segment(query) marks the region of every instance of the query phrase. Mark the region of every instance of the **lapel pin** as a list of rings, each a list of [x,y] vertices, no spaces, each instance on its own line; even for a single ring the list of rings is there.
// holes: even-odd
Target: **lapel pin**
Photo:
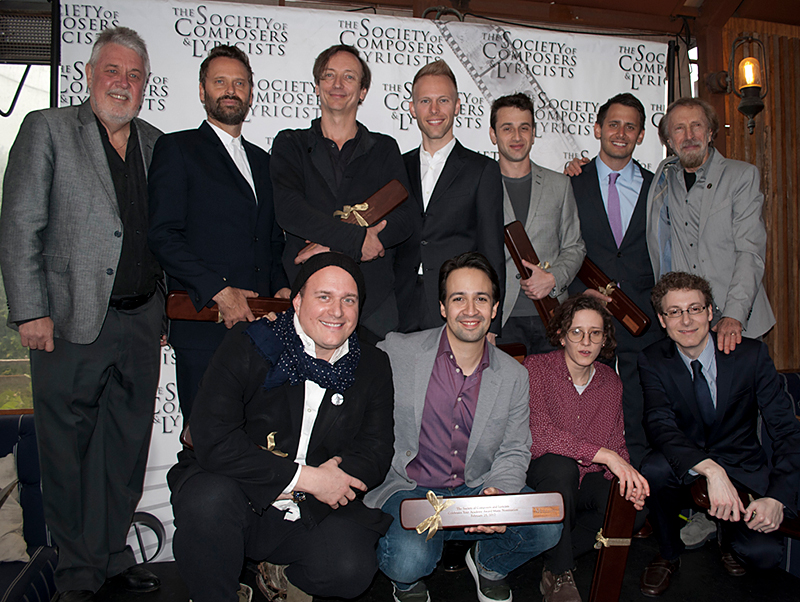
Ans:
[[[333,404],[333,405],[338,406],[342,404],[344,400],[343,396],[342,395],[338,393],[334,393],[332,396],[331,400]]]

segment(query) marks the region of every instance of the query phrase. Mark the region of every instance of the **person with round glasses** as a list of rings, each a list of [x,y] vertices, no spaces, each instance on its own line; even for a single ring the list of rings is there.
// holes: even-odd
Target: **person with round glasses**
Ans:
[[[556,309],[547,327],[547,334],[551,344],[561,348],[550,353],[528,356],[524,362],[530,381],[530,425],[533,443],[531,447],[532,459],[527,474],[527,485],[537,491],[559,491],[564,499],[564,521],[561,539],[556,546],[543,554],[544,566],[540,589],[546,601],[581,602],[571,573],[577,557],[593,549],[596,533],[602,525],[612,479],[616,475],[620,481],[620,493],[640,510],[649,492],[649,484],[631,465],[625,444],[622,404],[622,382],[611,367],[596,361],[598,357],[611,358],[616,344],[611,316],[599,300],[584,294],[570,298]]]

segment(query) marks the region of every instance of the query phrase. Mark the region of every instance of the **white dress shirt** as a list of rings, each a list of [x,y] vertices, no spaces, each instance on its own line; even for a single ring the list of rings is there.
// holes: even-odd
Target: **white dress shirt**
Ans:
[[[295,462],[298,466],[293,479],[281,493],[288,494],[294,490],[300,475],[301,467],[306,465],[306,457],[311,436],[320,406],[323,400],[326,390],[310,380],[305,380],[305,397],[300,435]],[[296,503],[290,500],[277,500],[271,506],[285,512],[284,520],[297,521],[300,517],[300,512]],[[316,358],[315,342],[304,332],[296,313],[293,318],[295,329],[303,344],[305,353],[312,357]],[[346,339],[343,344],[335,350],[330,360],[332,365],[349,352],[349,344]],[[342,403],[340,394],[334,394],[332,403]]]
[[[242,144],[242,140],[241,136],[234,138],[222,129],[207,121],[207,122],[217,134],[240,172],[252,189],[257,203],[257,195],[251,170],[247,156]]]

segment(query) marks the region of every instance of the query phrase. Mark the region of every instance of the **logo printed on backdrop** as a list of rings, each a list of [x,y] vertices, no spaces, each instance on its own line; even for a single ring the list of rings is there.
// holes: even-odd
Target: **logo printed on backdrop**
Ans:
[[[202,4],[195,7],[173,7],[174,30],[183,40],[183,44],[191,49],[193,57],[205,57],[210,49],[221,44],[236,45],[250,57],[264,56],[281,57],[286,54],[286,45],[289,39],[286,23],[280,22],[272,17],[253,15],[241,15],[216,11],[222,9],[212,8]]]
[[[666,85],[666,53],[650,51],[643,43],[636,46],[619,46],[619,67],[625,74],[625,79],[630,82],[630,90],[635,91],[645,87],[662,87]]]
[[[366,62],[372,65],[392,65],[421,67],[440,58],[444,50],[441,36],[430,30],[398,26],[374,25],[369,17],[358,20],[348,20],[342,19],[338,21],[340,29],[339,42],[357,47]]]
[[[272,79],[264,78],[254,81],[253,103],[250,116],[254,118],[270,118],[282,120],[292,118],[310,121],[320,116],[319,102],[315,92],[315,86],[312,80],[300,80]]]
[[[110,9],[101,5],[63,3],[60,7],[61,27],[61,44],[77,44],[90,45],[94,44],[97,35],[106,28],[120,26],[119,10]]]
[[[531,41],[527,46],[520,38],[511,38],[509,31],[495,25],[479,25],[450,22],[435,22],[443,37],[474,81],[488,104],[502,96],[522,91],[545,107],[550,107],[550,98],[525,60],[528,54],[546,54],[552,62],[558,57],[559,62],[569,60],[570,65],[559,65],[558,73],[550,79],[568,79],[572,77],[572,70],[577,63],[575,49],[567,44]],[[549,113],[556,123],[552,124],[548,130],[538,122],[536,126],[536,136],[546,140],[548,153],[556,153],[574,157],[581,153],[574,136],[580,132],[571,132],[556,109]],[[496,158],[496,150],[485,153]]]

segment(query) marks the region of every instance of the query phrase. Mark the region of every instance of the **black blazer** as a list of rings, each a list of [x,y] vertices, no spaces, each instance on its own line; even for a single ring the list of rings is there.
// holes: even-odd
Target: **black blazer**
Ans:
[[[651,320],[651,325],[641,337],[634,337],[614,318],[616,337],[622,349],[634,349],[638,351],[663,337],[663,333],[657,320],[650,302],[650,294],[655,282],[646,242],[646,208],[648,191],[654,175],[636,162],[644,180],[635,208],[621,245],[617,247],[609,222],[599,186],[596,163],[600,159],[596,158],[582,168],[581,174],[571,179],[581,224],[581,233],[586,246],[586,255],[613,281],[617,282],[621,288]],[[588,286],[576,277],[569,289],[570,294],[582,293]]]
[[[783,389],[765,343],[746,338],[728,355],[717,351],[716,336],[712,333],[717,365],[717,407],[715,424],[706,432],[695,400],[691,373],[681,358],[674,342],[667,338],[650,346],[639,355],[639,370],[644,392],[644,423],[648,438],[654,450],[663,454],[678,477],[683,478],[690,468],[706,458],[711,458],[725,469],[728,476],[757,493],[777,499],[793,511],[797,509],[800,480],[800,424],[795,418],[791,400]],[[773,443],[771,469],[764,450],[757,437],[757,419],[759,410]]]
[[[268,391],[262,386],[271,364],[261,356],[245,330],[249,325],[240,322],[229,332],[215,354],[204,376],[192,410],[191,427],[194,450],[183,450],[178,456],[179,462],[167,475],[171,490],[175,493],[190,476],[202,471],[225,475],[237,480],[256,511],[260,512],[272,504],[294,477],[297,467],[294,463],[302,424],[305,390],[303,382],[292,387],[288,382]],[[333,405],[331,389],[326,391],[310,439],[306,462],[310,466],[318,466],[337,454],[342,458],[340,468],[363,482],[371,489],[382,483],[388,471],[393,454],[393,388],[390,364],[385,353],[366,343],[361,343],[361,354],[354,385],[345,391],[343,404]],[[389,522],[381,511],[366,508],[358,499],[336,510],[337,515],[349,517],[383,533]],[[301,505],[302,512],[310,512],[317,523],[333,510],[327,505],[309,496]],[[275,431],[275,448],[288,456],[282,457],[265,450],[267,435]]]
[[[424,269],[423,279],[426,303],[435,316],[439,315],[438,277],[440,267],[446,260],[468,251],[478,251],[487,258],[498,274],[501,292],[497,316],[492,324],[492,331],[499,334],[502,321],[502,298],[505,282],[505,269],[503,223],[503,185],[498,163],[485,156],[467,149],[456,141],[433,191],[427,209],[423,211],[421,185],[419,148],[402,155],[414,194],[413,231],[410,238],[398,249],[395,269],[400,313],[400,330],[406,332],[416,310],[412,301],[420,263]],[[444,323],[438,319],[436,323],[421,325],[421,329],[439,327]]]
[[[253,290],[268,297],[289,284],[281,264],[284,237],[275,220],[269,171],[269,155],[251,143],[243,141],[258,196],[258,204],[252,189],[240,172],[217,134],[205,121],[198,129],[178,132],[161,136],[155,147],[148,180],[150,222],[149,245],[167,274],[169,290],[187,289],[196,308],[213,305],[212,297],[226,286]],[[215,350],[226,333],[224,325],[174,321],[171,326],[170,339],[175,345]]]
[[[348,255],[360,263],[362,246],[366,233],[362,227],[345,223],[333,215],[334,211],[363,202],[392,179],[398,179],[410,193],[410,188],[396,141],[391,137],[369,131],[359,123],[360,140],[345,169],[341,185],[336,189],[333,167],[329,152],[315,128],[281,131],[273,142],[271,170],[274,187],[276,215],[279,223],[286,232],[286,245],[283,256],[283,264],[290,279],[294,279],[299,269],[293,261],[308,239]],[[391,268],[394,256],[393,248],[410,236],[413,204],[410,198],[387,216],[387,227],[378,235],[386,251],[386,256],[360,265],[366,284],[367,297],[360,316],[361,322],[380,336],[396,327],[396,305],[394,297],[394,275]],[[390,305],[395,324],[386,324],[384,328],[364,322],[385,303]]]

